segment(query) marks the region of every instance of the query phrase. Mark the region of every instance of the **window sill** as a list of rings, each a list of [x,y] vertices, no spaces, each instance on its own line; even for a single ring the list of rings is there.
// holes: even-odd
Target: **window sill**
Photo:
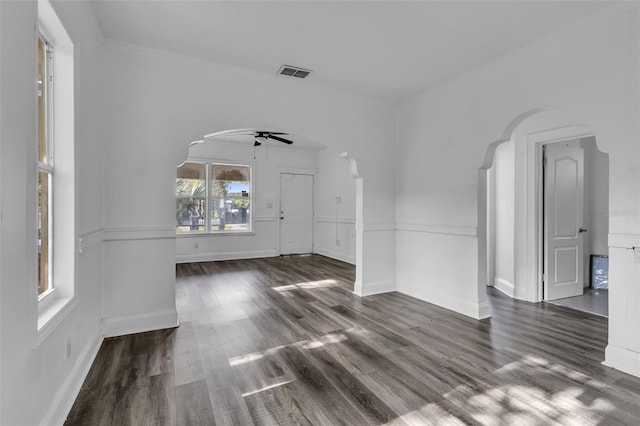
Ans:
[[[251,236],[256,234],[255,231],[243,231],[241,232],[205,232],[183,233],[176,233],[176,237],[179,238],[200,237],[217,236]]]
[[[51,333],[77,305],[77,298],[71,297],[56,297],[56,294],[51,294],[45,299],[48,299],[39,301],[38,308],[37,336],[35,344],[36,347],[40,345]]]

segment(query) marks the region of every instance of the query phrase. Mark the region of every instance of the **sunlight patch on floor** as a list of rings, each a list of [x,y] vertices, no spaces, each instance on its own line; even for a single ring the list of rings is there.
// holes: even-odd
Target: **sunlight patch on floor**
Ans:
[[[314,281],[302,282],[294,284],[281,286],[277,287],[273,287],[273,290],[280,292],[284,292],[299,289],[327,288],[334,287],[338,286],[339,284],[336,280],[332,279],[324,279],[326,280]]]
[[[270,355],[273,355],[286,347],[295,347],[307,350],[316,349],[328,344],[333,344],[341,342],[348,339],[348,337],[339,333],[333,333],[320,337],[322,338],[311,340],[305,340],[286,345],[278,346],[261,351],[234,357],[229,359],[229,366],[234,367],[239,366],[251,362],[259,360]]]
[[[286,381],[282,382],[267,386],[257,390],[245,393],[242,394],[242,397],[246,397],[259,393],[278,387],[285,385],[289,383],[292,383],[292,381]]]
[[[527,355],[496,370],[492,381],[497,380],[502,384],[493,387],[481,380],[477,383],[463,383],[443,396],[468,417],[483,425],[499,425],[503,424],[536,425],[556,422],[565,425],[578,425],[599,424],[607,413],[613,412],[616,408],[612,402],[598,394],[598,389],[605,388],[605,384],[589,378],[583,374],[573,370],[565,365],[555,364],[539,356]],[[428,404],[401,416],[397,420],[411,423],[415,418],[432,419],[434,424],[461,424],[461,420],[441,406],[439,402]],[[530,384],[522,384],[523,377]]]

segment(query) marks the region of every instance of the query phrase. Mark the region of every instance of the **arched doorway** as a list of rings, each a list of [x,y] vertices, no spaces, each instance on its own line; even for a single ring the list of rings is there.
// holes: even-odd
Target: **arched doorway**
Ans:
[[[561,112],[537,110],[520,116],[507,128],[502,139],[490,145],[479,175],[479,210],[478,214],[479,260],[479,276],[480,286],[491,285],[508,295],[518,299],[537,302],[554,297],[549,286],[557,270],[550,261],[549,234],[545,230],[545,207],[549,208],[549,202],[545,203],[545,169],[543,165],[543,149],[553,144],[572,145],[583,151],[585,156],[584,174],[584,220],[575,226],[575,232],[579,233],[579,228],[591,228],[591,234],[575,234],[584,250],[584,255],[575,256],[578,266],[576,276],[585,276],[578,284],[580,290],[589,284],[589,254],[607,254],[608,219],[606,212],[608,201],[608,156],[597,149],[595,134],[590,128],[571,124]]]
[[[308,253],[315,253],[356,265],[356,271],[360,269],[361,261],[357,254],[363,238],[357,238],[362,227],[357,226],[357,206],[362,204],[362,186],[358,186],[353,174],[355,159],[345,162],[339,153],[321,143],[310,138],[295,134],[285,136],[294,141],[290,146],[269,140],[256,145],[252,137],[245,134],[254,129],[237,129],[211,133],[199,141],[193,142],[180,161],[187,161],[198,164],[208,163],[209,170],[201,168],[210,175],[216,167],[246,169],[252,180],[244,190],[247,196],[245,200],[232,191],[224,196],[225,209],[219,205],[222,198],[215,198],[215,206],[209,208],[208,221],[190,232],[192,227],[187,219],[177,220],[177,226],[186,229],[188,235],[178,235],[176,243],[176,260],[180,263],[215,260],[241,259],[276,256],[290,253],[282,245],[283,219],[286,215],[283,209],[284,198],[281,185],[283,177],[292,178],[297,177],[312,182],[312,219],[310,232],[312,239]],[[235,238],[218,238],[212,235],[226,229],[240,229]],[[243,201],[242,206],[236,207],[231,202]],[[202,178],[204,188],[210,185]],[[249,219],[245,224],[244,215]]]

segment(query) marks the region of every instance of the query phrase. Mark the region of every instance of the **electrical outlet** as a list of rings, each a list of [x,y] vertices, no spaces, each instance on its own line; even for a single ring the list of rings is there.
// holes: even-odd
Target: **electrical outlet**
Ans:
[[[340,240],[337,239],[336,242],[336,246],[338,246],[339,248],[340,244]]]
[[[634,263],[640,263],[640,247],[634,247],[633,250]]]
[[[196,242],[194,244],[194,249],[199,249],[199,244],[200,243]]]

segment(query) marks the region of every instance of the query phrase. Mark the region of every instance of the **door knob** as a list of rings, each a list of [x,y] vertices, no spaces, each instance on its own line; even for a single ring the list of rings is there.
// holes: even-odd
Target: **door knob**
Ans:
[[[588,230],[585,228],[579,228],[579,233],[586,233]]]

